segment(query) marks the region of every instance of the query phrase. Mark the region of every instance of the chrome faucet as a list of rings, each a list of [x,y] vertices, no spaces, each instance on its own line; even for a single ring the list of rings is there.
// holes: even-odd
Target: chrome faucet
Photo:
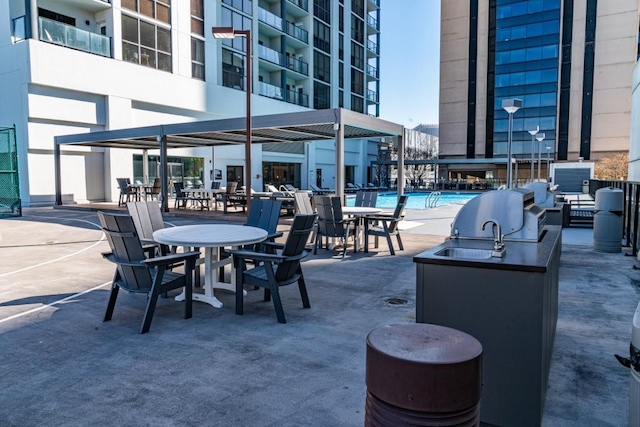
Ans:
[[[492,229],[494,237],[494,245],[492,253],[492,257],[503,257],[505,250],[505,246],[503,240],[504,236],[502,233],[501,225],[497,220],[493,219],[489,219],[483,223],[481,228],[484,232],[485,226],[489,223],[493,223]]]

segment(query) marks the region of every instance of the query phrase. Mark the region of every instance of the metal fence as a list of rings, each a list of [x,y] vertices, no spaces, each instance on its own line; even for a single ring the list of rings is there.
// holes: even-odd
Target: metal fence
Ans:
[[[15,125],[12,127],[0,127],[0,218],[8,217],[22,216],[22,211],[19,187],[18,160],[17,155],[16,130]]]

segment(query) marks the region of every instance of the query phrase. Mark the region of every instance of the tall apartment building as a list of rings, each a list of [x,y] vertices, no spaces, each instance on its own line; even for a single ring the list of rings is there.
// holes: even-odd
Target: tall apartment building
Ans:
[[[440,139],[440,157],[474,159],[506,157],[508,136],[508,113],[501,107],[504,99],[520,98],[524,106],[513,115],[512,154],[519,159],[532,159],[532,136],[528,131],[537,129],[546,136],[540,143],[534,142],[534,154],[541,150],[545,158],[548,152],[556,161],[594,160],[615,153],[628,151],[631,119],[632,72],[638,58],[639,0],[598,1],[594,0],[447,0],[441,2]],[[496,168],[489,159],[484,165],[475,160],[475,165],[451,165],[450,170],[481,176],[484,172],[498,169],[504,175],[504,166]]]
[[[245,115],[246,40],[241,37],[225,40],[213,39],[211,28],[219,25],[252,31],[252,116],[339,107],[379,116],[379,0],[7,0],[0,5],[0,125],[16,125],[17,132],[21,198],[24,206],[53,203],[53,136],[60,135]],[[79,201],[118,200],[116,177],[127,177],[143,181],[142,153],[128,150],[62,147],[64,197]],[[252,157],[252,188],[262,190],[262,185],[290,183],[305,189],[309,182],[331,188],[335,175],[333,143],[326,142],[254,145]],[[175,179],[201,180],[207,187],[212,179],[243,181],[244,148],[237,146],[175,150],[169,153],[170,172]],[[370,181],[370,162],[377,157],[375,141],[347,141],[345,149],[346,182],[362,183]],[[149,180],[157,175],[157,156],[149,153]]]

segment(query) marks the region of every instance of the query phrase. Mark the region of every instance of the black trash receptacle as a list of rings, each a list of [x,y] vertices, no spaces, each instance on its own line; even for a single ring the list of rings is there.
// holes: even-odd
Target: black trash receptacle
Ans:
[[[470,335],[452,328],[429,324],[401,324],[380,327],[370,332],[367,339],[366,382],[367,387],[365,427],[389,426],[479,426],[482,370],[482,346],[479,341]]]

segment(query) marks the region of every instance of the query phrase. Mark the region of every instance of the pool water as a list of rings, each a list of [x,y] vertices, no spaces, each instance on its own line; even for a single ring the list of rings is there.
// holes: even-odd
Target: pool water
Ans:
[[[436,207],[446,205],[460,203],[465,203],[481,193],[477,193],[442,192],[441,196],[437,202]],[[406,208],[411,209],[425,209],[425,202],[430,193],[404,193],[409,196]],[[381,208],[395,208],[397,201],[397,193],[380,193],[377,198],[376,207]],[[347,198],[347,206],[354,206],[355,196]]]

